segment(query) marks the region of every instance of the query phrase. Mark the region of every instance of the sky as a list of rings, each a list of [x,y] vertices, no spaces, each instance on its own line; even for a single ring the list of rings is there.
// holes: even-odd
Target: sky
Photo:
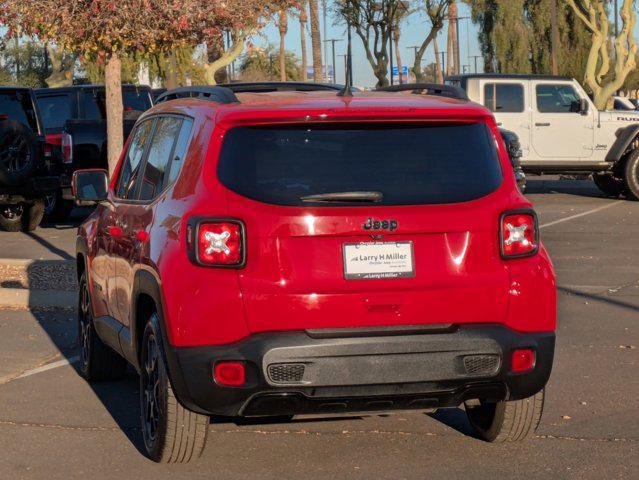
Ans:
[[[408,17],[402,25],[400,40],[400,51],[403,63],[411,68],[414,60],[414,49],[409,47],[421,44],[430,30],[430,24],[425,13],[417,12]],[[475,60],[468,57],[481,54],[477,37],[478,27],[469,20],[459,20],[460,47],[460,61],[462,65],[470,65],[470,71],[474,72]],[[376,82],[370,64],[366,58],[364,49],[360,38],[353,32],[352,37],[353,75],[355,86],[374,86]],[[346,53],[346,24],[336,24],[336,19],[331,13],[333,1],[327,0],[327,38],[343,39],[335,44],[337,70],[336,70],[337,83],[344,83],[344,58],[338,55]],[[295,53],[299,58],[301,54],[300,41],[300,26],[299,19],[289,14],[288,25],[288,32],[285,39],[286,49]],[[261,35],[254,38],[253,44],[264,47],[268,45],[279,46],[279,31],[272,21],[263,31]],[[447,23],[438,35],[438,44],[440,51],[446,50],[446,35]],[[425,66],[435,61],[432,43],[423,58],[423,65]],[[307,49],[308,63],[312,65],[311,45],[309,28],[310,20],[307,24]],[[458,2],[460,18],[470,16],[469,8],[465,4]],[[328,42],[328,65],[332,64],[332,49]],[[482,71],[483,62],[480,57],[477,61],[478,72]],[[323,23],[320,2],[320,28],[323,28]]]

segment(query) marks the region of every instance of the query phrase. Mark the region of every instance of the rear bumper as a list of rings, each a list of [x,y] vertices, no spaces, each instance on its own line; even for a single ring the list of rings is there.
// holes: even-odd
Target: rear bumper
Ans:
[[[502,326],[484,326],[443,328],[439,330],[348,330],[257,334],[231,345],[177,348],[168,346],[166,350],[172,384],[178,398],[189,409],[211,415],[238,416],[287,415],[310,413],[329,413],[402,409],[425,409],[457,406],[466,400],[479,398],[489,400],[519,399],[533,395],[544,387],[550,375],[553,360],[555,337],[553,332],[520,334]],[[220,361],[243,361],[246,369],[246,385],[242,387],[227,387],[218,385],[213,378],[213,366]],[[510,352],[518,348],[533,348],[536,353],[536,366],[530,373],[514,375],[510,373]]]

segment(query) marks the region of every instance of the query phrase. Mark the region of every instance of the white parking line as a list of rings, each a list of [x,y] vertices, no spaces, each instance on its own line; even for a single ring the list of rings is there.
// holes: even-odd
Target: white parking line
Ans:
[[[577,214],[566,217],[553,221],[540,225],[540,229],[555,225],[561,223],[592,214],[625,202],[621,200],[606,204],[596,208]]]
[[[0,384],[7,383],[11,382],[11,381],[27,377],[47,371],[57,368],[75,363],[79,360],[79,356],[75,356],[70,358],[61,360],[54,362],[35,368],[25,371],[19,375],[14,377],[7,377],[0,380]]]

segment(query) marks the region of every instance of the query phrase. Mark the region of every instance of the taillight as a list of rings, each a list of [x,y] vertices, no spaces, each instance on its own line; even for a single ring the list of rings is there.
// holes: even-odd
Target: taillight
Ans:
[[[72,136],[66,132],[61,135],[61,140],[62,160],[64,164],[69,164],[73,162],[73,143]]]
[[[191,256],[199,265],[238,268],[244,266],[245,256],[245,246],[244,227],[242,223],[236,220],[218,219],[203,219],[195,222],[191,222],[187,228],[187,240]]]
[[[521,212],[509,212],[502,215],[500,229],[501,253],[503,258],[516,258],[534,255],[538,251],[539,245],[539,238],[537,218],[534,212],[528,210]]]

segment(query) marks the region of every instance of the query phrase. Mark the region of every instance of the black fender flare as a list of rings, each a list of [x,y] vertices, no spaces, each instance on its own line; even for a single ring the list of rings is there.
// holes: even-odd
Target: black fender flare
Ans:
[[[622,159],[626,151],[631,144],[639,135],[639,124],[632,124],[618,130],[616,133],[617,138],[609,150],[605,160],[609,162],[615,163]]]
[[[138,302],[141,295],[146,295],[153,300],[158,317],[169,380],[179,402],[187,409],[201,413],[206,413],[194,404],[183,377],[183,372],[178,360],[173,346],[169,344],[164,320],[162,291],[159,283],[154,274],[144,268],[137,271],[135,275],[134,289],[132,297],[135,308],[131,317],[130,333],[132,357],[130,361],[139,372],[140,366],[138,346],[142,340],[138,338],[139,322],[145,322],[146,319],[138,318],[137,311]]]

